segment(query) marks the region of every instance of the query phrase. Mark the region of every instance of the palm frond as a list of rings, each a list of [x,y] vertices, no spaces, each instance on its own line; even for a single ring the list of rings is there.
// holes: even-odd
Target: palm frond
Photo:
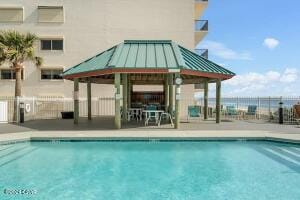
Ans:
[[[2,61],[4,59],[10,62],[17,63],[21,63],[27,60],[35,62],[37,64],[41,64],[41,59],[38,59],[38,63],[36,58],[34,45],[38,38],[35,34],[29,33],[21,33],[17,31],[13,30],[8,30],[10,31],[1,31],[0,34],[0,48],[5,49],[6,49],[6,51],[0,50],[0,56]]]

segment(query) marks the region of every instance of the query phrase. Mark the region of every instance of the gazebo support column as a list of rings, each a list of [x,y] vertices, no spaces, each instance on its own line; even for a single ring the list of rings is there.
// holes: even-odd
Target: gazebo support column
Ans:
[[[207,120],[208,118],[208,80],[205,80],[204,85],[204,120]]]
[[[165,75],[164,80],[165,78],[164,83],[164,107],[166,112],[168,112],[169,102],[169,88],[168,75]]]
[[[74,98],[73,96],[74,100],[74,124],[78,124],[79,120],[79,80],[78,78],[74,78],[74,92],[73,94]]]
[[[175,102],[175,129],[179,129],[180,119],[180,93],[181,93],[180,89],[181,89],[179,84],[176,84]],[[180,74],[178,73],[176,73],[175,76],[175,78],[180,78]]]
[[[89,77],[87,84],[87,98],[88,114],[88,120],[91,120],[92,118],[92,109],[91,102],[92,104],[91,95],[91,81]]]
[[[130,74],[127,74],[127,82],[128,80],[127,89],[127,97],[128,101],[127,99],[128,109],[131,108],[131,99],[132,87],[131,78]]]
[[[169,88],[169,110],[168,110],[171,115],[173,114],[173,95],[174,97],[173,90],[174,90],[173,85],[173,74],[169,74],[168,76]]]
[[[115,92],[115,127],[116,129],[120,129],[121,127],[121,117],[120,108],[121,110],[120,101],[121,97],[120,90],[120,73],[115,73],[114,76]]]
[[[126,123],[128,119],[127,120],[128,115],[127,117],[128,105],[128,93],[127,95],[128,91],[128,78],[127,74],[123,74],[122,76],[123,88],[123,119]]]
[[[216,83],[216,123],[220,123],[221,107],[221,81],[219,78]]]

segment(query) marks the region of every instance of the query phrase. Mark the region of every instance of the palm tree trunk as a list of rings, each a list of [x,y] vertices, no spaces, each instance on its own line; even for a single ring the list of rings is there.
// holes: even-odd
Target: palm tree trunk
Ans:
[[[18,98],[21,97],[21,83],[22,85],[21,78],[21,69],[22,69],[20,65],[16,64],[13,65],[15,66],[13,66],[15,70],[16,75],[15,86],[15,90],[14,107],[13,120],[14,122],[18,122]]]

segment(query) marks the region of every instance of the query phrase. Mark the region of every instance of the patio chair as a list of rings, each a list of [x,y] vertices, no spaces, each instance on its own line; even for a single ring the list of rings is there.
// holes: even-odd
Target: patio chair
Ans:
[[[194,118],[199,118],[199,120],[201,116],[200,107],[201,106],[197,106],[193,105],[195,106],[188,106],[188,111],[187,120],[189,123],[189,119]]]
[[[128,110],[127,113],[127,117],[128,121],[130,121],[136,118],[135,112],[134,112],[130,110]]]
[[[233,116],[239,115],[238,114],[238,113],[234,105],[228,105],[230,106],[226,106],[226,115]]]
[[[252,117],[256,118],[257,110],[257,106],[255,105],[249,105],[246,114],[245,112],[245,116],[248,118],[250,116],[254,116]]]
[[[159,119],[155,113],[151,113],[147,116],[145,116],[145,126],[148,125],[149,121],[152,119],[154,119],[157,124],[159,120]],[[151,110],[149,111],[153,110],[157,110],[157,106],[152,104],[153,105],[147,105],[145,109],[146,110]]]
[[[163,118],[168,119],[169,119],[172,127],[173,125],[174,127],[173,118],[172,120],[172,115],[171,114],[167,112],[163,112],[160,116],[158,123],[158,126],[162,125],[161,124],[162,119],[165,119]]]

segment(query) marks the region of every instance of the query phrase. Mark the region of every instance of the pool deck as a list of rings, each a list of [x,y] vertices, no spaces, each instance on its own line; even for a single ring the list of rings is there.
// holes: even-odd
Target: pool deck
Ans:
[[[158,127],[154,125],[145,127],[142,123],[134,122],[128,123],[120,130],[114,130],[113,121],[111,117],[103,117],[101,118],[96,118],[91,121],[81,118],[79,125],[74,125],[72,120],[44,120],[28,121],[21,125],[11,124],[0,124],[0,143],[8,143],[17,141],[38,140],[150,140],[210,140],[274,140],[300,143],[300,130],[299,126],[293,125],[283,125],[259,122],[257,121],[226,121],[216,125],[213,120],[203,121],[182,122],[180,127],[177,131],[167,124]]]

